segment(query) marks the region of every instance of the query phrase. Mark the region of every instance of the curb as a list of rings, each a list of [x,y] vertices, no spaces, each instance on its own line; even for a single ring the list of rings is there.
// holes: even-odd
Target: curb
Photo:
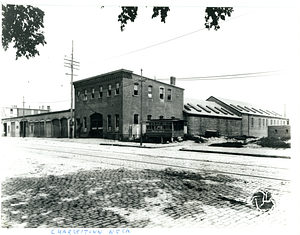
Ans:
[[[210,153],[225,154],[236,155],[240,155],[256,157],[261,157],[274,158],[278,158],[291,159],[291,157],[287,156],[270,155],[262,154],[256,154],[236,152],[227,152],[219,151],[205,150],[201,150],[189,149],[181,148],[183,149],[179,149],[179,151],[183,151],[198,152]]]
[[[108,143],[101,143],[98,145],[112,146],[125,147],[129,147],[144,148],[163,148],[170,147],[174,147],[174,145],[158,146],[151,146],[141,145],[143,146],[137,145],[130,145],[122,144],[110,143],[112,144]]]

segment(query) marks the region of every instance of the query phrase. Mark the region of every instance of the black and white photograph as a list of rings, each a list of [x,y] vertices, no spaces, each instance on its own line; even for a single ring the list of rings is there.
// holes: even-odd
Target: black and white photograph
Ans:
[[[12,234],[28,232],[36,234],[100,234],[183,233],[189,232],[206,233],[299,233],[299,121],[300,81],[299,76],[300,54],[300,4],[295,1],[104,1],[91,0],[83,1],[57,0],[25,1],[1,1],[2,18],[1,85],[1,234]]]

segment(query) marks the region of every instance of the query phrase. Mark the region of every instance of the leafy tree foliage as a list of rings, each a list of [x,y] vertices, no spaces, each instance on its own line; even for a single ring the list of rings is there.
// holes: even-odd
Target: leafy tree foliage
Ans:
[[[233,12],[233,8],[231,7],[207,7],[205,11],[206,14],[205,17],[206,24],[205,22],[205,27],[209,29],[213,27],[216,30],[220,29],[219,23],[219,19],[225,20],[225,17],[226,15],[230,17],[232,12]]]
[[[36,47],[40,44],[46,44],[44,33],[40,28],[44,28],[43,22],[44,16],[44,12],[38,8],[30,6],[16,5],[2,5],[2,13],[3,17],[2,22],[2,45],[5,51],[9,48],[9,45],[12,41],[14,44],[13,48],[17,48],[16,55],[16,60],[20,57],[24,56],[28,59],[35,56],[40,54]]]
[[[213,27],[216,30],[220,29],[219,22],[220,19],[225,21],[225,16],[229,16],[230,17],[233,11],[233,7],[207,7],[205,11],[206,15],[205,16],[205,27],[209,29]],[[133,23],[137,16],[138,7],[126,7],[122,6],[122,11],[119,17],[118,21],[122,22],[121,23],[121,31],[123,31],[128,20],[132,21]],[[160,15],[161,17],[161,22],[166,22],[167,13],[171,10],[170,9],[169,7],[153,7],[153,13],[152,18],[154,18]]]

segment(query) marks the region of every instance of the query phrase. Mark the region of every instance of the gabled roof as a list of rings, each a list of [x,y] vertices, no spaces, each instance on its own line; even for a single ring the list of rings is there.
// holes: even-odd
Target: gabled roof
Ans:
[[[198,100],[192,99],[185,99],[184,107],[183,112],[184,112],[188,114],[206,116],[215,117],[232,118],[236,118],[241,119],[241,116],[239,116],[235,114],[229,110],[223,107],[215,102],[211,101]]]
[[[282,115],[267,108],[260,105],[244,102],[233,100],[217,97],[212,96],[207,99],[207,100],[211,100],[216,99],[221,102],[229,106],[242,114],[246,114],[257,115],[273,117],[282,117]]]

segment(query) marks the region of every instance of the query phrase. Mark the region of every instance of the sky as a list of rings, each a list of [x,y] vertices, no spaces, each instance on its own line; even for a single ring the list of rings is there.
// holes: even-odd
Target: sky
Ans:
[[[139,75],[142,69],[143,76],[168,83],[171,75],[177,78],[176,85],[185,89],[184,94],[186,98],[205,100],[211,96],[242,101],[262,105],[283,114],[285,103],[288,116],[299,100],[299,38],[299,8],[292,5],[281,5],[274,1],[262,1],[266,4],[254,5],[233,4],[234,10],[233,14],[220,24],[221,28],[217,31],[204,29],[205,1],[200,5],[194,1],[190,4],[170,4],[171,9],[165,23],[160,22],[159,18],[151,19],[153,5],[147,5],[144,1],[140,1],[138,15],[134,23],[128,22],[123,33],[120,29],[120,24],[117,20],[121,10],[119,2],[104,3],[97,1],[86,1],[82,3],[74,1],[52,1],[44,0],[37,3],[27,2],[45,11],[44,30],[47,45],[38,47],[40,55],[30,59],[22,58],[15,60],[15,50],[12,46],[5,52],[1,47],[1,106],[17,105],[22,108],[24,96],[25,107],[37,108],[50,105],[53,111],[70,109],[71,91],[69,69],[64,67],[64,57],[72,54],[72,40],[74,44],[74,56],[80,63],[80,70],[75,72],[74,81],[121,69],[130,70]],[[227,75],[248,74],[237,76]]]

